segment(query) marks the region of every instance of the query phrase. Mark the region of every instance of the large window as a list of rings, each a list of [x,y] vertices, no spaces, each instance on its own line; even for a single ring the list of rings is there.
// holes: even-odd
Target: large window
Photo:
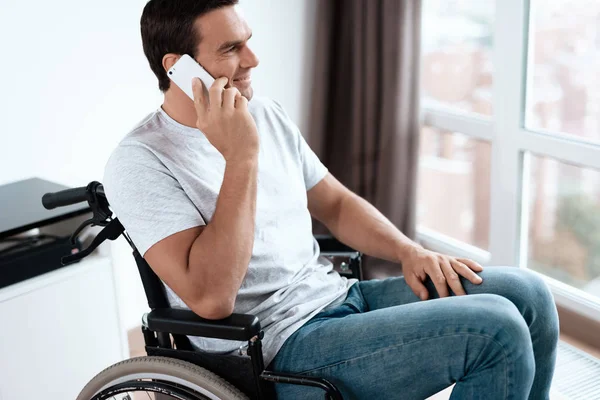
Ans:
[[[600,298],[600,172],[594,169],[584,168],[561,162],[551,158],[528,155],[528,174],[529,180],[525,206],[529,208],[527,263],[528,267]]]
[[[492,115],[492,85],[493,81],[492,50],[495,5],[493,0],[479,0],[475,1],[457,0],[453,1],[443,0],[425,0],[423,7],[422,75],[423,79],[423,93],[429,102],[439,107],[447,107],[487,115]]]
[[[600,71],[600,3],[596,0],[579,0],[575,1],[557,0],[544,0],[543,4],[536,1],[531,9],[528,52],[529,58],[529,73],[528,78],[526,127],[535,130],[547,130],[553,133],[569,134],[581,140],[600,141],[600,79],[597,75]]]
[[[600,309],[600,5],[597,0],[423,0],[422,49],[422,101],[424,120],[421,136],[417,217],[419,239],[431,248],[473,258],[490,265],[513,265],[539,272],[547,279],[559,303],[566,298],[597,313]]]
[[[420,224],[462,242],[487,250],[489,241],[489,212],[490,206],[489,191],[490,169],[490,143],[485,141],[475,140],[464,134],[423,126],[421,134],[419,180],[417,216]]]

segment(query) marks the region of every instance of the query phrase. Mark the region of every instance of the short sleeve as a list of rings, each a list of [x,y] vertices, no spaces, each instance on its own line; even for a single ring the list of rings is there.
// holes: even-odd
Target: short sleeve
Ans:
[[[298,130],[298,150],[301,156],[304,179],[307,192],[308,191],[323,179],[328,174],[328,170],[309,146]]]
[[[181,231],[206,224],[199,211],[167,168],[151,151],[140,146],[121,144],[112,154],[105,168],[103,184],[111,208],[123,225],[141,254],[144,255],[150,247],[161,240]]]
[[[276,109],[290,129],[293,133],[298,153],[300,157],[306,190],[308,191],[323,179],[328,174],[328,169],[323,164],[307,143],[296,124],[292,121],[283,108],[278,102],[273,101]]]

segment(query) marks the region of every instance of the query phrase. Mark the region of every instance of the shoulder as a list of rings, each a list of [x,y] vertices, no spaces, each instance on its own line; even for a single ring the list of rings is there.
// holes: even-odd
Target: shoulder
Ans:
[[[129,132],[125,135],[110,155],[107,165],[136,164],[158,160],[158,152],[168,146],[172,145],[171,141],[166,133],[168,130],[158,111],[150,114],[140,122]]]
[[[166,140],[161,131],[155,112],[144,119],[125,136],[111,153],[105,166],[104,173],[104,177],[105,185],[115,184],[120,181],[134,179],[140,179],[142,174],[147,174],[149,170],[159,171],[165,168],[157,154],[157,149],[161,148],[161,142]]]

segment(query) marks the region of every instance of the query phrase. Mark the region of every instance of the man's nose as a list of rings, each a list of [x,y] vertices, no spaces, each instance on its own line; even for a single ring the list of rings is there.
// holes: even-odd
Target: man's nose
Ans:
[[[254,68],[258,66],[259,62],[259,60],[255,53],[247,46],[245,46],[241,66],[243,68]]]

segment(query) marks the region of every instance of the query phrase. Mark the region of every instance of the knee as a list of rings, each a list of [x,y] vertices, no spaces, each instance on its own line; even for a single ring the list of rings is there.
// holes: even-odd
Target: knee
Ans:
[[[532,341],[529,329],[526,322],[515,305],[510,301],[502,296],[490,294],[473,295],[476,300],[480,309],[479,313],[479,320],[482,325],[483,330],[486,331],[491,340],[502,348],[502,351],[508,362],[515,362],[523,376],[533,376],[535,369],[534,355]]]
[[[510,268],[513,270],[508,278],[510,283],[528,295],[529,295],[530,299],[536,302],[545,305],[551,304],[554,307],[554,300],[550,290],[547,284],[540,275],[526,269],[518,268]]]
[[[554,298],[547,284],[539,275],[527,270],[519,269],[520,278],[522,282],[522,286],[526,287],[528,295],[526,300],[528,305],[523,312],[529,325],[530,323],[532,337],[543,339],[548,346],[553,347],[557,345],[560,333],[558,314]]]
[[[545,336],[554,336],[558,341],[559,331],[559,324],[557,311],[554,298],[547,284],[540,275],[528,270],[518,268],[514,268],[509,281],[513,283],[516,288],[520,289],[521,293],[521,301],[525,303],[520,307],[529,324],[536,324],[537,327],[542,329]]]
[[[529,324],[543,320],[548,330],[554,330],[558,335],[558,316],[554,300],[549,288],[545,281],[537,274],[526,269],[511,267],[502,268],[500,275],[495,278],[493,285],[498,285],[500,286],[493,292],[507,298],[516,305]]]
[[[531,344],[530,334],[526,322],[515,305],[507,299],[501,296],[493,294],[483,294],[479,295],[474,295],[473,299],[476,304],[476,317],[483,329],[492,334],[504,343],[514,343],[520,346],[524,345]]]

